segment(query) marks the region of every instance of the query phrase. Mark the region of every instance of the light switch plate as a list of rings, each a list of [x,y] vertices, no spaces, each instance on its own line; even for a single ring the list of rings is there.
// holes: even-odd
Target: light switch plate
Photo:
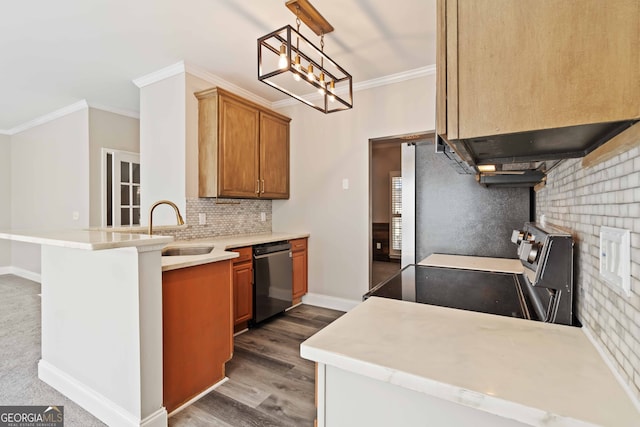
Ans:
[[[206,213],[199,213],[199,225],[206,225]]]
[[[602,226],[600,230],[600,274],[606,282],[622,290],[627,296],[631,296],[630,283],[630,231],[626,230]]]
[[[349,182],[348,178],[344,178],[342,181],[342,188],[345,190],[349,189]]]

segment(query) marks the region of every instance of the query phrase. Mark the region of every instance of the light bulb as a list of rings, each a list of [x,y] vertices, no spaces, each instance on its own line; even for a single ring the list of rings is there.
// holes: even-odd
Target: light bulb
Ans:
[[[309,64],[308,68],[307,79],[310,81],[314,81],[315,79],[314,71],[313,66],[312,64]]]
[[[287,57],[286,48],[284,44],[282,44],[280,48],[280,53],[279,57],[278,66],[280,69],[284,69],[288,68],[288,61]]]
[[[301,70],[300,59],[299,55],[296,55],[295,59],[294,60],[294,66],[295,70],[299,71]],[[295,81],[300,81],[300,75],[296,73],[293,73],[293,77]]]
[[[321,72],[319,78],[319,83],[321,87],[321,88],[318,89],[318,92],[323,95],[325,94],[325,77],[323,72]]]
[[[328,98],[332,102],[336,101],[335,100],[335,95],[334,97],[335,89],[335,84],[334,80],[331,80],[328,91],[329,91],[330,94]]]

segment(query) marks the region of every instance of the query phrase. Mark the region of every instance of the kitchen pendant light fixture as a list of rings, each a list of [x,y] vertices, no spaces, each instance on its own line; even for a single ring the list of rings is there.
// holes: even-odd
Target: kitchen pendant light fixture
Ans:
[[[335,30],[307,0],[288,0],[285,5],[296,15],[297,30],[287,25],[258,39],[258,79],[288,95],[324,113],[328,113],[350,109],[353,104],[351,75],[324,53],[324,35]],[[300,33],[301,20],[320,38],[320,49]]]

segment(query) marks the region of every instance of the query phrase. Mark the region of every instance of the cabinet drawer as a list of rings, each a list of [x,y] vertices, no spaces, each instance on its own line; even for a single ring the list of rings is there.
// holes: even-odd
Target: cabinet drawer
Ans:
[[[239,257],[232,260],[234,265],[243,262],[252,260],[252,247],[250,246],[246,247],[231,249],[231,251],[239,253]]]
[[[291,245],[291,250],[294,252],[305,250],[306,250],[307,246],[307,239],[305,238],[301,238],[299,239],[294,239],[289,241]]]

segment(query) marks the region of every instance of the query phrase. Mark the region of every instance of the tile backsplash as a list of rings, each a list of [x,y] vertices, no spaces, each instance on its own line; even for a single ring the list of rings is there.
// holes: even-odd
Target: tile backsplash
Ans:
[[[546,186],[536,193],[536,214],[539,219],[544,213],[546,221],[572,231],[575,239],[575,277],[577,314],[580,321],[587,327],[603,349],[607,351],[616,368],[637,399],[640,399],[640,148],[635,148],[598,165],[586,169],[581,167],[581,159],[565,160],[549,172]],[[627,297],[624,293],[605,282],[599,272],[599,236],[601,225],[631,230],[631,296]]]
[[[184,229],[175,231],[170,230],[154,232],[154,234],[173,236],[177,240],[186,240],[227,235],[263,233],[268,233],[272,231],[272,200],[224,199],[200,198],[187,198],[186,203],[186,212],[185,221],[188,227]],[[206,225],[199,225],[199,216],[203,212],[206,216]],[[261,221],[261,213],[265,213],[266,221]]]

